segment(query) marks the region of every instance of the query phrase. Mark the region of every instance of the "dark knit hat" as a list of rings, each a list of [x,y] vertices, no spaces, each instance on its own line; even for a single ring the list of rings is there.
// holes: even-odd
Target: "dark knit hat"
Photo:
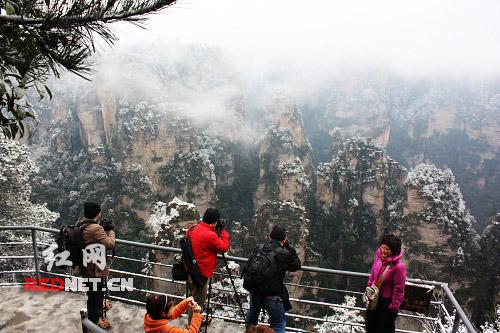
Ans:
[[[285,230],[281,227],[277,225],[275,225],[272,230],[270,236],[271,239],[276,239],[274,240],[282,241],[286,239],[286,235]]]
[[[97,202],[91,201],[84,203],[84,217],[87,218],[92,219],[94,218],[100,213],[101,209],[100,205]]]
[[[208,223],[212,223],[216,222],[220,220],[220,215],[218,209],[214,208],[207,208],[203,216],[203,222]]]

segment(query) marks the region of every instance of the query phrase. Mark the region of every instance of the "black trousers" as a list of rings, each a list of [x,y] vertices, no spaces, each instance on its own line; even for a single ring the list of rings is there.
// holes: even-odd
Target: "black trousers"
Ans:
[[[92,283],[88,287],[89,289],[87,293],[88,297],[87,305],[88,313],[88,317],[91,322],[97,323],[102,315],[103,311],[103,304],[105,292],[103,289],[105,286],[104,282],[105,278],[101,276],[101,281],[96,283],[97,287],[95,290]]]
[[[377,306],[374,310],[367,310],[365,319],[366,331],[368,333],[391,333],[395,332],[395,321],[397,317],[397,312],[393,312],[389,310],[388,306],[391,304],[392,300],[391,298],[383,298],[379,297],[378,301]]]

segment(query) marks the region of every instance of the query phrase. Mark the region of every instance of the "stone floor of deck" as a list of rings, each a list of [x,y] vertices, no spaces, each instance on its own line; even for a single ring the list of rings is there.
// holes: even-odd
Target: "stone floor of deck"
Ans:
[[[16,286],[12,287],[0,287],[0,332],[82,332],[80,313],[80,309],[86,306],[87,298],[85,294],[59,291],[24,291],[24,287]],[[126,304],[121,302],[113,301],[113,307],[106,314],[113,327],[106,331],[111,333],[134,332],[143,332],[143,322],[145,311],[144,307]],[[214,319],[208,328],[208,333],[229,332],[244,332],[243,326]],[[187,323],[187,317],[181,317],[172,322],[179,327],[185,327]]]

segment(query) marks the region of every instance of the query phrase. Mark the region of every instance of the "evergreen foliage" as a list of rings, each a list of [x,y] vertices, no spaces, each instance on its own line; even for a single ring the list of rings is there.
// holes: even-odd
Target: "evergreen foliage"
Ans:
[[[424,219],[428,220],[433,219],[438,221],[438,223],[442,223],[452,230],[461,229],[454,234],[458,238],[464,234],[468,235],[472,226],[473,218],[466,209],[462,195],[453,175],[450,169],[442,170],[437,168],[433,165],[425,164],[421,164],[410,170],[404,184],[406,185],[419,188],[420,196],[430,199],[433,204],[424,214]]]
[[[481,327],[483,333],[495,333],[500,331],[500,305],[497,305],[496,310],[496,314],[490,318],[489,319],[489,320],[484,323]]]
[[[29,182],[31,176],[39,171],[39,169],[30,157],[28,148],[24,145],[16,141],[0,135],[0,186],[1,190],[0,203],[0,225],[35,225],[48,227],[58,216],[58,214],[50,211],[44,204],[34,204],[30,202],[30,196],[32,192],[32,188]]]
[[[500,214],[497,218],[488,225],[481,237],[479,241],[480,250],[473,253],[473,273],[475,277],[475,282],[470,288],[472,293],[475,295],[471,308],[473,309],[472,319],[475,324],[478,325],[489,321],[488,329],[499,328],[500,306],[496,297],[500,290],[500,257],[496,254],[500,253]],[[496,315],[491,321],[491,316],[496,310]]]
[[[37,118],[28,100],[28,89],[35,88],[40,100],[48,93],[51,97],[51,92],[45,83],[51,75],[59,77],[62,69],[84,76],[89,74],[91,65],[89,58],[96,52],[95,41],[97,35],[109,44],[113,44],[117,39],[108,24],[119,21],[129,21],[138,24],[145,20],[145,15],[156,12],[172,4],[174,0],[73,0],[69,1],[45,0],[37,0],[28,2],[21,0],[11,0],[0,3],[0,44],[2,45],[0,57],[0,126],[6,137],[24,136],[26,126],[29,132],[29,124],[23,121],[27,118]]]
[[[425,257],[433,262],[434,267],[428,267],[425,262],[412,262],[407,267],[409,271],[418,272],[423,278],[449,281],[458,280],[472,274],[472,254],[477,251],[476,233],[472,227],[474,219],[466,208],[462,195],[451,170],[441,170],[430,164],[421,164],[409,171],[405,181],[405,185],[418,188],[419,196],[429,200],[429,205],[416,213],[418,224],[411,223],[414,217],[400,226],[403,231],[402,237],[407,240],[407,246],[408,252]],[[427,224],[439,230],[435,236],[418,233],[418,225]],[[426,242],[423,238],[431,237],[434,241]]]
[[[24,145],[15,140],[7,138],[0,132],[0,225],[5,226],[31,226],[50,227],[52,222],[58,218],[58,214],[49,210],[45,203],[41,204],[31,203],[30,198],[32,188],[29,182],[31,176],[39,171],[30,156],[29,149]],[[0,242],[19,242],[26,241],[31,242],[31,233],[24,231],[2,231],[0,238]],[[2,255],[9,256],[32,255],[32,246],[16,245],[10,245],[8,246],[2,246]],[[5,271],[19,269],[32,269],[32,260],[28,260],[30,263],[25,260],[17,261],[2,259],[0,262],[0,270]],[[46,233],[38,232],[38,241],[51,242],[53,237]],[[2,275],[2,278],[7,275]]]
[[[364,324],[364,317],[360,315],[360,311],[347,308],[356,306],[356,297],[347,295],[344,297],[344,301],[341,305],[345,307],[336,307],[330,306],[330,310],[334,312],[332,315],[326,316],[323,318],[328,321],[314,326],[318,333],[324,333],[337,332],[341,333],[346,332],[365,332],[365,328],[362,326],[351,326],[346,323],[351,323]]]

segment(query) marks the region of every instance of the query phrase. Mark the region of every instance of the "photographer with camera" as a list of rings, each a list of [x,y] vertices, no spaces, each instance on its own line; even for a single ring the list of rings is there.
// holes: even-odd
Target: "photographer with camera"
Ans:
[[[202,221],[198,225],[189,227],[186,235],[190,235],[193,253],[201,275],[206,278],[206,282],[201,288],[194,283],[192,277],[188,274],[188,280],[189,296],[192,296],[202,309],[206,301],[209,279],[211,279],[216,265],[217,253],[224,253],[228,251],[229,247],[229,234],[226,229],[225,221],[221,221],[218,209],[214,208],[207,208],[203,216]],[[192,310],[189,310],[188,317],[188,321],[191,322],[192,314]]]
[[[243,287],[249,291],[249,298],[250,306],[246,316],[245,325],[247,331],[251,325],[257,325],[260,313],[262,309],[268,313],[270,321],[271,327],[276,333],[285,333],[286,325],[286,317],[285,312],[292,308],[289,298],[288,292],[284,283],[284,279],[286,271],[294,272],[301,268],[301,263],[296,251],[290,244],[286,236],[285,229],[275,224],[270,234],[268,242],[256,245],[244,270],[244,280]],[[274,265],[269,264],[274,261]],[[265,257],[270,260],[264,260]]]
[[[83,245],[84,249],[93,244],[102,244],[106,250],[113,250],[115,243],[114,224],[112,220],[101,219],[101,224],[97,224],[97,220],[100,216],[101,208],[99,203],[91,201],[84,203],[84,218],[75,224],[82,231]],[[103,302],[105,293],[102,289],[106,287],[106,278],[109,274],[109,268],[106,262],[105,266],[102,270],[97,263],[92,261],[88,262],[84,261],[84,266],[78,266],[81,275],[85,278],[100,278],[100,281],[95,288],[95,284],[89,286],[87,306],[88,312],[88,318],[102,328],[111,327],[106,318],[100,319],[103,312]]]

